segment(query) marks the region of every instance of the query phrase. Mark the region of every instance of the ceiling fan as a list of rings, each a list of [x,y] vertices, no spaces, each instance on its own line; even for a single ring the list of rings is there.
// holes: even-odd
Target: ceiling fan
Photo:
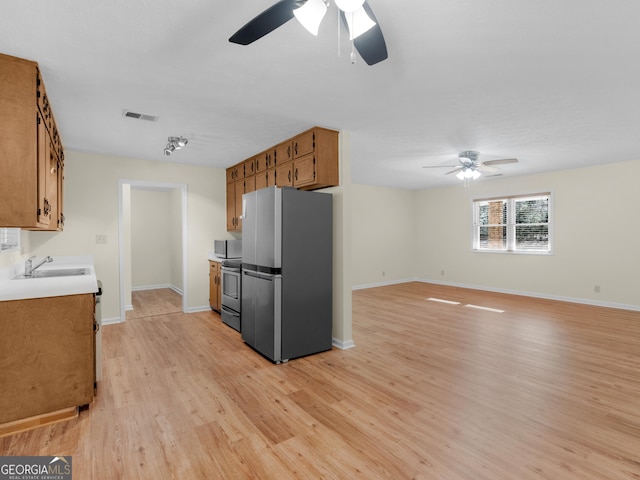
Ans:
[[[261,38],[286,23],[295,16],[305,28],[317,36],[319,26],[329,6],[329,0],[280,0],[251,20],[229,38],[230,42],[242,45],[248,45]],[[339,10],[339,14],[349,33],[353,46],[368,65],[373,65],[388,58],[385,40],[376,17],[366,0],[333,0]],[[356,60],[352,52],[352,63]]]
[[[511,158],[492,160],[482,162],[478,162],[479,152],[475,151],[463,151],[458,154],[459,165],[439,165],[425,166],[422,168],[454,168],[444,174],[447,175],[456,173],[456,177],[462,180],[467,179],[477,179],[482,174],[492,174],[490,176],[496,176],[500,175],[500,169],[494,165],[510,164],[519,162],[516,158]]]

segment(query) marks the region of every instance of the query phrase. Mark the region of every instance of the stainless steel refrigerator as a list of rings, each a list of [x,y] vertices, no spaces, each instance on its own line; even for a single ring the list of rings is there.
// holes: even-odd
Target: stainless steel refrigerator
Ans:
[[[242,311],[241,330],[243,341],[275,363],[331,349],[332,339],[332,195],[327,193],[302,191],[291,188],[268,187],[243,195],[242,272]]]

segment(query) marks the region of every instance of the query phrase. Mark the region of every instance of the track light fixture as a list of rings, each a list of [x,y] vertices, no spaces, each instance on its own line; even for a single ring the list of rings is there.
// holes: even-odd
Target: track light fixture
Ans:
[[[188,141],[185,137],[180,136],[178,137],[168,137],[168,142],[169,142],[166,146],[164,150],[164,155],[169,156],[175,151],[185,147]]]

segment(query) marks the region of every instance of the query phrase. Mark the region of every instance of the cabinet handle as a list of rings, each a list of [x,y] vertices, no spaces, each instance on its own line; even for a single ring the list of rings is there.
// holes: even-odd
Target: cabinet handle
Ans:
[[[298,153],[298,145],[296,141],[294,144],[294,154],[297,155]]]
[[[288,173],[288,182],[291,183],[291,170],[289,170]]]
[[[294,175],[294,178],[297,182],[298,178],[298,170],[296,167]]]
[[[287,155],[290,160],[291,157],[291,148],[290,144],[287,148]]]

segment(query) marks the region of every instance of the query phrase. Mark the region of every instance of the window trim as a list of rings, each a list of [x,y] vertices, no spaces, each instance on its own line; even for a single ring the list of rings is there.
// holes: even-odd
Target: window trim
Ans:
[[[555,242],[554,237],[554,192],[551,190],[519,194],[498,195],[487,197],[471,198],[471,213],[472,218],[471,225],[472,251],[475,253],[486,254],[504,254],[527,255],[537,255],[548,256],[554,254],[554,246]],[[548,227],[548,241],[549,249],[545,251],[509,249],[511,244],[516,241],[514,237],[509,241],[510,235],[509,230],[513,229],[513,236],[515,237],[515,221],[511,227],[507,222],[507,248],[503,250],[499,249],[483,249],[477,248],[479,240],[478,235],[479,230],[476,221],[477,216],[476,207],[476,202],[485,202],[495,200],[504,200],[508,201],[518,199],[523,200],[534,197],[539,197],[542,196],[549,196]],[[507,211],[508,218],[513,214]]]

